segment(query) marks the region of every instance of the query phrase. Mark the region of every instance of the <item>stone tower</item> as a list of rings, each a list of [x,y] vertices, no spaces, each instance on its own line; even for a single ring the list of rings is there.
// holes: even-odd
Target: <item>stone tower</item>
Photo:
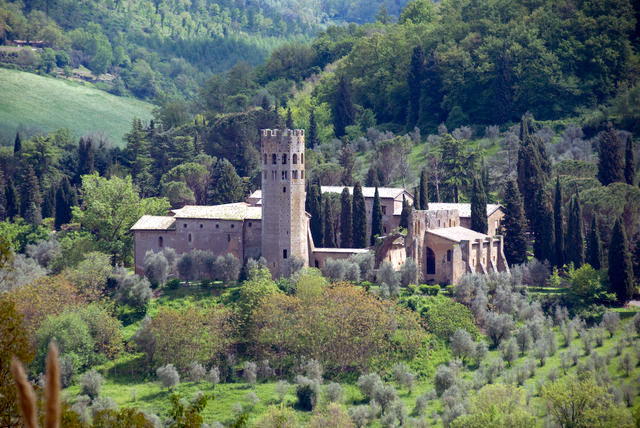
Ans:
[[[306,191],[305,186],[305,166],[304,161],[305,145],[304,130],[300,129],[291,130],[263,129],[261,133],[262,179],[262,255],[267,259],[269,269],[275,277],[283,274],[288,261],[293,257],[303,260],[308,265],[308,249],[307,232],[308,222],[305,210]]]

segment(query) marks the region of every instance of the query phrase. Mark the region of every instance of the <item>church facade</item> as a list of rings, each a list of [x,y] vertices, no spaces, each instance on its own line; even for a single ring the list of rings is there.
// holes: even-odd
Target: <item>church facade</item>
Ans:
[[[149,251],[160,251],[166,247],[174,248],[178,254],[196,250],[206,250],[218,255],[230,253],[244,262],[250,258],[265,257],[272,274],[277,277],[284,273],[292,256],[303,261],[306,265],[322,268],[328,259],[345,259],[355,254],[374,251],[377,265],[388,259],[398,269],[409,257],[414,259],[420,268],[424,283],[455,283],[462,274],[472,272],[509,271],[502,249],[502,237],[495,236],[503,211],[499,205],[488,205],[489,235],[480,234],[465,227],[465,214],[470,213],[469,204],[430,204],[428,210],[412,210],[406,237],[398,232],[403,199],[413,204],[413,196],[403,188],[379,188],[379,195],[383,212],[383,236],[373,248],[363,249],[315,247],[309,228],[310,215],[305,211],[306,190],[305,181],[305,149],[304,130],[292,130],[262,129],[261,135],[262,189],[251,194],[246,202],[209,206],[187,206],[174,210],[167,216],[143,216],[133,225],[135,269],[138,273],[144,272],[144,256]],[[364,187],[363,193],[367,210],[367,230],[370,235],[374,188]],[[322,186],[321,193],[341,193],[345,187],[337,186]]]

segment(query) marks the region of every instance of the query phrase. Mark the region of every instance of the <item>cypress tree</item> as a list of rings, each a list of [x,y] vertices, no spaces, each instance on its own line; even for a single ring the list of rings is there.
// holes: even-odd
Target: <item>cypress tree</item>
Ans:
[[[348,189],[346,186],[341,193],[341,203],[340,226],[340,248],[350,248],[352,244],[352,206],[351,197]]]
[[[599,149],[598,178],[603,185],[607,185],[614,182],[625,182],[621,142],[610,121],[606,129],[599,136]]]
[[[355,109],[352,102],[350,89],[349,85],[344,76],[341,76],[333,106],[333,119],[335,136],[339,138],[345,135],[346,131],[345,132],[346,127],[352,125],[355,121]]]
[[[570,205],[570,212],[568,222],[566,245],[566,249],[565,254],[567,263],[573,263],[575,268],[578,268],[584,264],[584,238],[582,217],[582,213],[578,195],[577,194],[572,197]]]
[[[33,224],[40,224],[42,221],[42,210],[41,212],[42,199],[37,177],[32,167],[29,166],[26,179],[22,189],[21,207],[20,212],[23,219],[27,222]]]
[[[19,132],[17,132],[14,141],[14,148],[13,152],[14,156],[19,154],[19,153],[21,150],[22,146],[21,142],[21,138]]]
[[[292,117],[292,113],[290,107],[287,108],[286,127],[289,129],[294,129],[294,125]]]
[[[334,225],[334,219],[333,214],[330,203],[328,198],[325,198],[324,203],[324,211],[323,215],[324,225],[324,231],[323,235],[324,241],[324,247],[329,248],[336,248],[336,243]]]
[[[402,209],[400,219],[400,224],[399,224],[401,228],[408,228],[408,226],[409,216],[412,209],[411,205],[409,203],[403,195]]]
[[[55,213],[55,209],[56,197],[57,186],[52,183],[44,197],[42,205],[42,218],[49,218],[54,217]]]
[[[310,192],[307,197],[309,198],[309,214],[311,215],[310,226],[311,231],[315,246],[319,247],[323,247],[323,232],[322,209],[322,198],[320,189],[320,185],[315,184],[310,185]]]
[[[422,170],[421,172],[419,184],[419,206],[423,209],[427,209],[428,205],[428,192],[427,175],[425,170]]]
[[[307,146],[312,149],[319,143],[318,134],[317,124],[315,116],[315,110],[316,109],[312,108],[310,114],[309,123],[309,127],[307,137]]]
[[[535,220],[536,211],[539,207],[537,200],[538,191],[545,186],[550,170],[550,163],[542,142],[539,137],[535,136],[531,117],[527,115],[523,115],[520,127],[520,146],[518,154],[518,186],[522,194],[525,212],[529,222],[532,227]]]
[[[78,144],[78,173],[74,182],[81,185],[81,176],[91,174],[94,170],[95,157],[93,147],[92,141],[88,139],[81,138]]]
[[[555,250],[554,243],[554,233],[553,212],[548,193],[544,188],[539,188],[536,200],[536,208],[534,220],[532,226],[535,241],[534,244],[534,256],[539,260],[552,262]]]
[[[374,246],[376,236],[382,236],[382,212],[379,195],[378,188],[376,186],[375,190],[372,208],[372,218],[371,231],[370,244]]]
[[[522,199],[515,180],[509,180],[506,185],[504,201],[505,215],[502,221],[502,227],[504,235],[504,254],[509,264],[521,264],[527,261],[527,247],[526,224]]]
[[[625,168],[624,170],[625,180],[627,184],[632,185],[634,184],[635,172],[635,165],[633,149],[633,144],[631,136],[627,137],[625,152]]]
[[[365,182],[367,187],[375,187],[379,186],[379,182],[378,175],[376,168],[374,164],[372,164],[368,170],[367,173],[366,180]]]
[[[74,191],[66,175],[62,180],[56,192],[55,215],[54,224],[56,229],[60,229],[61,226],[70,222],[72,218],[72,207],[75,203]]]
[[[625,230],[622,221],[618,219],[614,226],[610,243],[608,260],[609,262],[608,274],[610,287],[611,291],[615,293],[617,297],[618,303],[623,304],[631,299],[633,292],[633,275],[631,257],[629,251]]]
[[[2,168],[0,168],[0,221],[4,221],[7,217],[7,213],[6,192],[6,183],[4,178],[4,174]]]
[[[409,97],[407,119],[407,125],[408,129],[413,129],[418,122],[420,110],[420,102],[423,82],[425,77],[425,59],[424,52],[421,46],[416,46],[413,50],[410,66],[410,69],[407,78]]]
[[[357,182],[353,190],[352,211],[352,223],[353,227],[352,238],[352,243],[354,248],[366,248],[367,222],[367,218],[365,200],[362,192],[362,188],[360,182]]]
[[[599,231],[597,225],[597,216],[594,211],[592,218],[591,228],[588,236],[587,243],[587,247],[586,262],[592,266],[595,270],[600,270],[602,266],[602,252],[600,236]]]
[[[638,282],[640,279],[640,240],[636,238],[635,243],[635,245],[632,254],[632,264],[634,276],[635,281]]]
[[[482,182],[476,177],[473,181],[471,200],[471,229],[477,232],[485,234],[488,232],[487,205],[487,199]]]
[[[565,262],[565,253],[564,230],[564,217],[562,211],[562,192],[560,184],[559,177],[557,177],[555,190],[554,211],[555,248],[555,254],[554,265],[561,268]]]
[[[416,210],[420,210],[422,209],[420,205],[420,195],[419,186],[414,188],[414,193],[415,197],[414,202],[414,207]]]
[[[6,204],[6,216],[8,219],[12,219],[19,214],[19,209],[20,203],[18,194],[12,180],[8,179],[6,186],[5,196]]]

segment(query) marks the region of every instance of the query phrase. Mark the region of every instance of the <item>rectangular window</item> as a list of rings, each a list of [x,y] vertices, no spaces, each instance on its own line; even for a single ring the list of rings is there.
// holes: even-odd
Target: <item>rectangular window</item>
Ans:
[[[297,170],[293,170],[292,173],[292,177],[293,179],[297,179],[298,177],[298,172]]]
[[[287,259],[287,249],[283,249],[283,259]]]

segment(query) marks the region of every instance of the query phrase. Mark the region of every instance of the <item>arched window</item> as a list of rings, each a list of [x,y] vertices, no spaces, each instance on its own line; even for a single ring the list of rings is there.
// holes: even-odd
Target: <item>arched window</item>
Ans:
[[[426,262],[426,270],[427,275],[435,275],[436,271],[436,260],[434,251],[431,248],[427,247]]]
[[[303,164],[304,164],[304,153],[301,153],[301,159],[300,163]]]
[[[285,153],[283,154],[282,155],[282,164],[287,164],[287,154]]]
[[[161,249],[163,246],[163,238],[161,235],[158,239],[158,245]]]
[[[272,154],[272,164],[275,164],[273,165],[277,164],[277,158],[276,154]]]
[[[292,164],[297,164],[297,154],[294,153],[292,156]]]

